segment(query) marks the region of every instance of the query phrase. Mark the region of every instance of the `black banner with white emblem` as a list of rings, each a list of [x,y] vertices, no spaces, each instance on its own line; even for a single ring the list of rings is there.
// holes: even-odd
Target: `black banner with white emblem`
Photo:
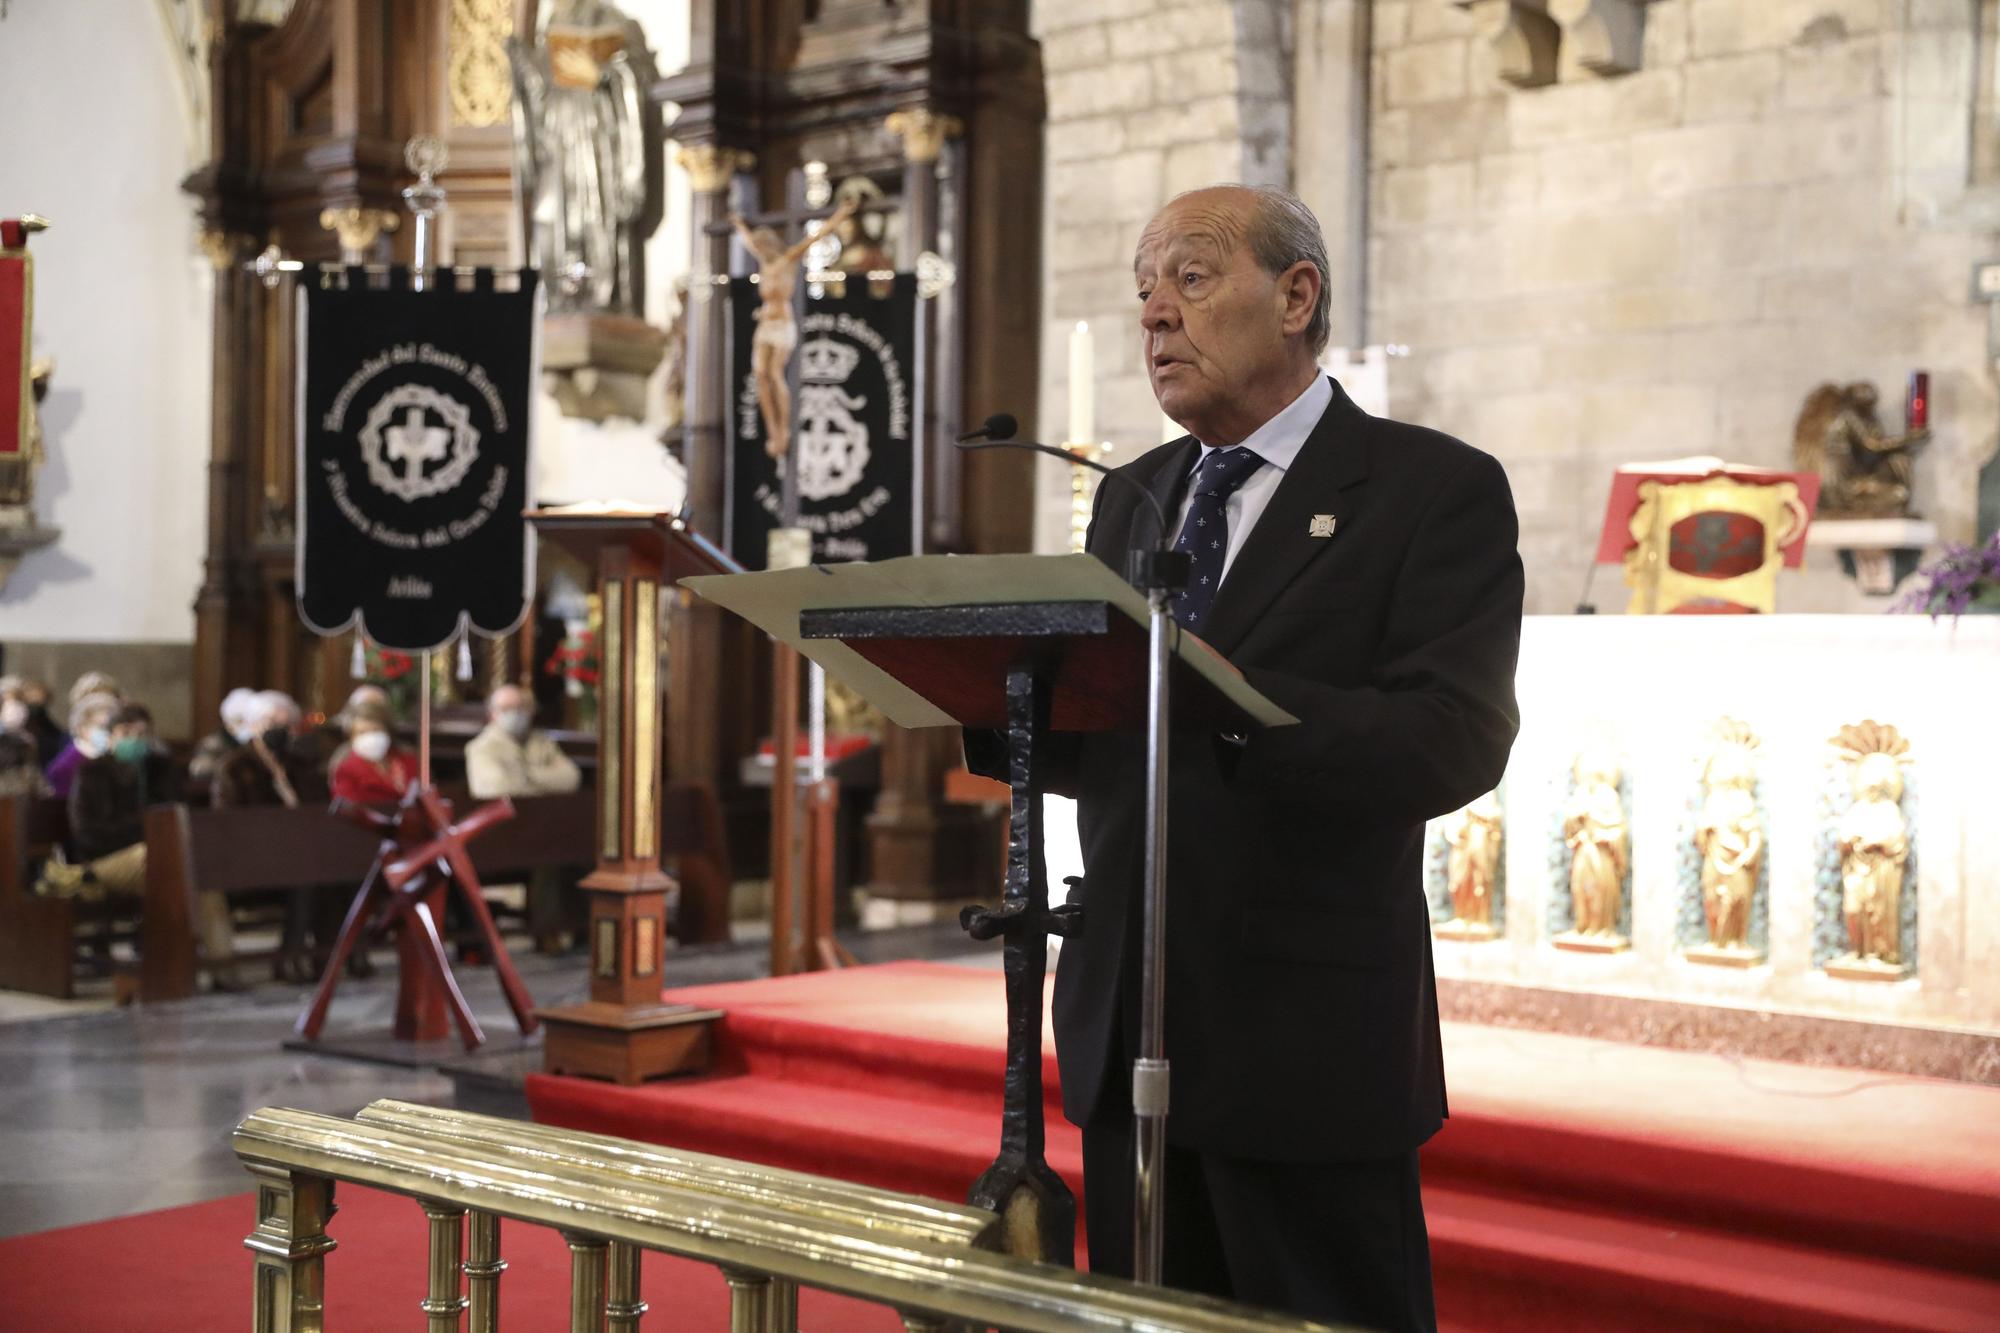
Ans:
[[[917,552],[919,365],[916,277],[899,273],[890,284],[850,281],[843,296],[808,297],[793,356],[792,448],[799,502],[798,526],[810,530],[815,563],[876,560]],[[765,568],[767,533],[779,524],[783,509],[783,476],[767,450],[753,367],[759,323],[757,286],[742,278],[730,282],[732,396],[728,408],[730,451],[727,545],[731,555],[750,569]]]
[[[398,270],[387,289],[371,288],[362,270],[307,267],[300,276],[302,360],[299,412],[298,602],[305,624],[323,636],[358,627],[374,644],[417,653],[442,647],[468,627],[492,637],[510,632],[524,619],[532,587],[532,548],[523,514],[528,507],[532,390],[536,378],[537,274],[523,271],[518,290],[495,290],[492,270],[477,270],[471,289],[461,290],[449,278],[429,291],[408,291]]]

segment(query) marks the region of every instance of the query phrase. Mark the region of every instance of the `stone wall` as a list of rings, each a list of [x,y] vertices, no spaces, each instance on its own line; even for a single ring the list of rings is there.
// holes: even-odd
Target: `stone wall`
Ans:
[[[1161,418],[1140,360],[1131,260],[1139,229],[1170,194],[1218,181],[1288,182],[1291,162],[1291,0],[1045,0],[1034,7],[1034,31],[1042,43],[1048,103],[1042,410],[1034,438],[1060,443],[1068,417],[1068,334],[1078,321],[1087,321],[1096,335],[1097,432],[1116,446],[1110,461],[1128,459],[1159,442]],[[1060,463],[1050,463],[1041,476],[1036,549],[1061,550],[1067,539],[1069,481]]]
[[[1806,393],[1823,381],[1873,380],[1882,388],[1885,424],[1899,429],[1906,373],[1932,372],[1934,441],[1920,468],[1919,508],[1952,540],[1971,536],[1977,465],[1994,451],[1995,392],[1986,356],[1986,310],[1968,300],[1969,265],[1994,251],[1993,214],[1971,166],[1972,99],[1993,73],[1969,4],[1860,0],[1661,0],[1647,6],[1640,68],[1611,78],[1585,70],[1566,39],[1550,85],[1509,87],[1474,14],[1450,0],[1378,0],[1373,9],[1367,340],[1408,343],[1412,355],[1392,363],[1392,414],[1459,434],[1505,462],[1522,516],[1530,611],[1567,611],[1578,596],[1614,464],[1704,453],[1769,467],[1788,463],[1793,422]],[[1616,570],[1599,571],[1595,599],[1609,611],[1625,603]]]

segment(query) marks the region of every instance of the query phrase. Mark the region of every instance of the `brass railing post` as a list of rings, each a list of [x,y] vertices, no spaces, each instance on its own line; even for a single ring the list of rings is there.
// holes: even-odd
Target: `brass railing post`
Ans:
[[[725,1268],[723,1272],[731,1291],[731,1310],[730,1333],[767,1333],[771,1315],[771,1279],[765,1274]]]
[[[253,1326],[255,1333],[322,1333],[324,1326],[324,1255],[337,1245],[324,1231],[333,1210],[333,1180],[325,1177],[255,1165],[248,1167],[257,1181],[257,1222],[243,1244],[255,1254]]]
[[[571,1333],[599,1333],[605,1327],[606,1307],[606,1274],[608,1242],[600,1238],[563,1230],[562,1235],[572,1253]]]
[[[467,1257],[462,1268],[467,1278],[468,1312],[469,1333],[497,1333],[499,1325],[499,1280],[507,1265],[500,1255],[500,1217],[491,1213],[473,1210],[468,1217]]]
[[[899,1312],[901,1317],[906,1333],[942,1333],[946,1326],[946,1321],[940,1317],[914,1312]]]
[[[607,1333],[637,1333],[640,1318],[650,1308],[640,1297],[641,1252],[636,1247],[614,1241],[609,1247],[607,1304],[605,1308]]]
[[[798,1289],[796,1283],[786,1279],[772,1278],[768,1327],[771,1333],[797,1333],[798,1307]]]
[[[467,1302],[460,1288],[465,1208],[440,1201],[421,1199],[420,1204],[429,1222],[429,1256],[428,1295],[419,1305],[428,1318],[428,1333],[457,1333]]]

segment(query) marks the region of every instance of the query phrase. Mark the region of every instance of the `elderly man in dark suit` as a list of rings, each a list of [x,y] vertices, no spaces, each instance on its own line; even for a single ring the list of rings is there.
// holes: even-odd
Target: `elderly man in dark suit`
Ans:
[[[1437,432],[1362,413],[1316,365],[1330,326],[1325,245],[1311,212],[1284,191],[1221,186],[1174,198],[1141,233],[1134,268],[1145,359],[1161,408],[1191,434],[1140,457],[1100,489],[1087,549],[1119,570],[1129,549],[1159,542],[1159,520],[1135,489],[1151,491],[1175,526],[1169,538],[1193,557],[1193,576],[1174,616],[1234,662],[1246,680],[1301,721],[1247,735],[1178,735],[1172,750],[1165,1019],[1172,1078],[1166,1180],[1165,1281],[1307,1316],[1374,1327],[1425,1328],[1434,1324],[1427,1236],[1419,1193],[1417,1148],[1440,1127],[1446,1106],[1427,910],[1420,882],[1423,824],[1496,786],[1518,726],[1513,684],[1524,588],[1510,488],[1495,459]],[[1084,931],[1063,949],[1053,1010],[1066,1114],[1084,1129],[1087,1228],[1094,1268],[1130,1273],[1133,1155],[1129,1065],[1138,1048],[1145,746],[1136,735],[1055,737],[1049,766],[1077,796],[1085,862]]]

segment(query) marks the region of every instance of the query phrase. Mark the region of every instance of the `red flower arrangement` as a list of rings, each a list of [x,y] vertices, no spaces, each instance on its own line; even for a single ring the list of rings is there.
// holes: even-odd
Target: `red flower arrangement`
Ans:
[[[600,673],[595,632],[586,628],[580,634],[558,646],[544,665],[545,674],[561,678],[569,685],[593,688],[599,683]]]

